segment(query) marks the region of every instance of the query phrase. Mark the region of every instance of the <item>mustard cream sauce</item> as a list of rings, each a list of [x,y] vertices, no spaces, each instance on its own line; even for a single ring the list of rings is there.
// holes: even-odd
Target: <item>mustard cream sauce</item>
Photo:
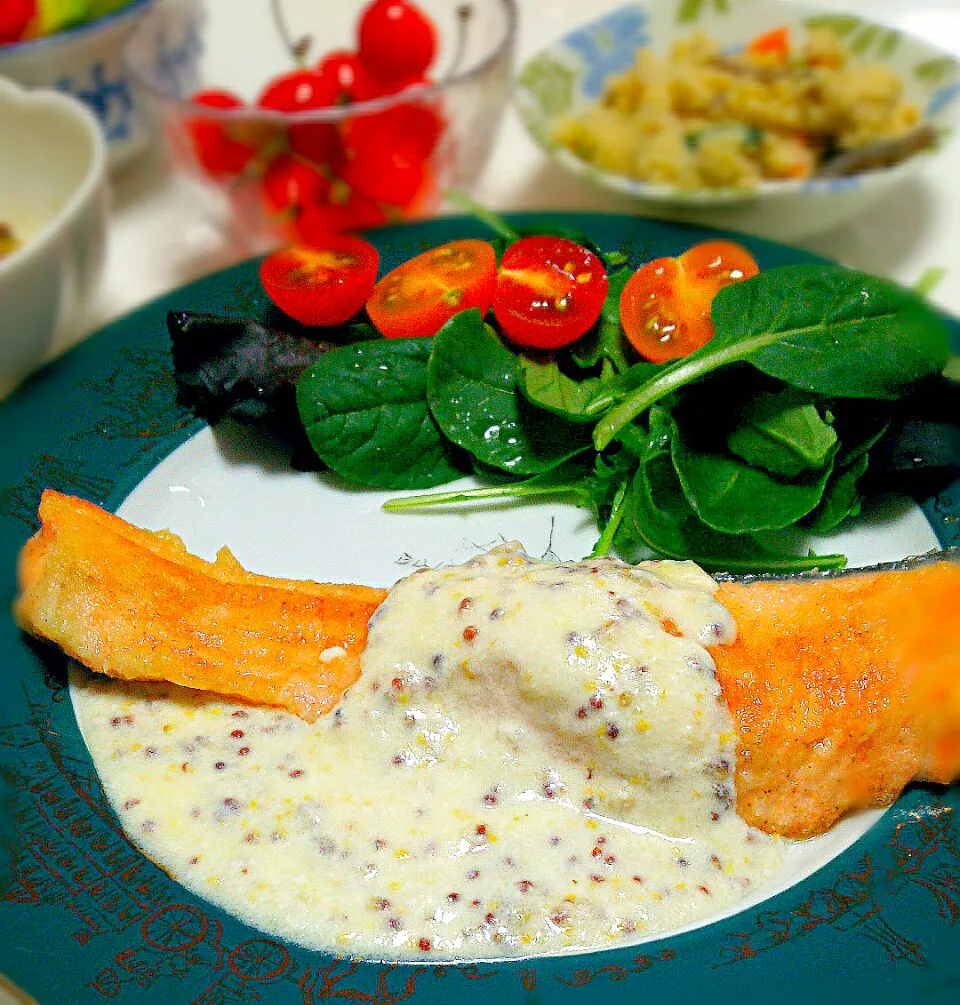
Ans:
[[[733,770],[735,735],[707,647],[733,641],[736,626],[714,597],[714,581],[691,563],[541,562],[506,544],[459,566],[416,573],[396,585],[373,618],[361,677],[332,714],[311,725],[285,713],[223,702],[170,686],[137,686],[78,674],[73,693],[81,728],[109,797],[126,831],[149,856],[187,887],[260,929],[311,947],[368,957],[490,958],[609,946],[682,927],[725,910],[771,878],[781,865],[782,843],[749,827],[736,815]]]

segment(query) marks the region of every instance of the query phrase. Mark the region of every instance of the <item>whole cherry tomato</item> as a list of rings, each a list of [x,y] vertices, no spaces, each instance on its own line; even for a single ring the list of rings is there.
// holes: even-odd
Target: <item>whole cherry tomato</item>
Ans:
[[[299,112],[312,111],[333,106],[340,96],[339,85],[331,75],[312,70],[297,70],[276,78],[267,85],[260,95],[257,102],[260,107],[281,112]],[[289,145],[292,151],[317,163],[323,163],[330,157],[337,139],[336,126],[332,123],[319,123],[305,122],[290,124],[288,132]]]
[[[361,309],[374,287],[380,257],[374,247],[362,239],[347,235],[330,235],[323,247],[312,248],[297,246],[275,252],[264,260],[260,268],[260,278],[266,294],[278,308],[304,325],[323,326],[340,324],[350,319]]]
[[[420,9],[405,0],[375,0],[362,13],[358,27],[359,53],[363,61],[379,79],[386,83],[393,81],[408,81],[423,75],[434,59],[437,48],[437,34],[434,25]]]
[[[315,70],[305,69],[293,71],[278,77],[269,82],[257,99],[257,104],[262,108],[285,112],[304,111],[332,106],[336,101],[339,93],[335,81],[330,77]]]
[[[307,206],[323,201],[330,186],[329,181],[318,169],[286,152],[272,159],[265,172],[262,181],[264,200],[268,210],[273,213],[286,213],[292,216],[299,216]]]
[[[200,115],[187,118],[186,127],[197,159],[206,172],[214,177],[234,177],[240,174],[255,154],[255,146],[232,136],[229,124]],[[216,89],[210,89],[195,93],[191,100],[193,104],[212,108],[225,109],[241,108],[244,104],[240,98],[228,91]]]
[[[38,12],[37,0],[4,0],[0,5],[0,45],[11,44],[19,41],[24,38],[25,34]]]
[[[593,252],[567,239],[548,236],[523,237],[507,248],[502,257],[493,304],[494,312],[506,337],[518,345],[540,349],[554,349],[570,344],[584,334],[597,321],[607,293],[608,281],[603,264]]]
[[[387,144],[396,149],[404,149],[410,154],[423,159],[428,158],[437,146],[445,125],[439,110],[426,101],[410,101],[398,104],[381,112],[354,116],[345,123],[343,129],[343,142],[348,151],[362,150],[367,147]]]
[[[303,245],[321,247],[326,244],[331,234],[360,230],[387,222],[386,214],[378,204],[361,193],[350,190],[346,184],[339,180],[331,184],[326,201],[306,205],[294,221],[294,229]]]
[[[342,171],[342,179],[354,189],[374,200],[402,208],[407,206],[414,198],[424,182],[424,162],[405,144],[396,144],[386,135],[379,140],[348,151],[348,156]]]
[[[734,242],[717,240],[699,243],[677,258],[662,258],[646,263],[628,280],[620,299],[621,323],[628,340],[640,355],[653,362],[659,363],[682,357],[706,344],[713,337],[714,329],[710,313],[714,295],[724,286],[756,275],[759,270],[756,262],[747,250]]]
[[[482,314],[486,314],[492,302],[497,278],[496,256],[492,245],[482,240],[459,240],[442,245],[405,262],[390,272],[378,282],[367,302],[367,312],[374,325],[387,338],[432,336],[455,314],[471,308],[479,308]]]
[[[323,57],[315,66],[316,71],[334,82],[337,92],[336,104],[361,102],[375,98],[385,93],[383,86],[357,54],[346,50],[335,50]]]

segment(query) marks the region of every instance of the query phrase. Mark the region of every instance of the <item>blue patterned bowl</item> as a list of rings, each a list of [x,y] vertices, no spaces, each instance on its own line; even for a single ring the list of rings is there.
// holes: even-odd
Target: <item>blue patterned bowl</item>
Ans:
[[[166,34],[171,31],[181,35],[199,20],[200,0],[134,0],[127,7],[89,23],[52,35],[0,48],[0,77],[6,77],[28,88],[52,88],[69,93],[85,102],[97,117],[106,137],[111,168],[124,163],[144,149],[157,133],[149,103],[133,87],[129,72],[121,58],[127,36],[143,15],[157,5],[159,17],[152,48],[159,53],[164,47]]]
[[[785,25],[797,36],[807,27],[827,27],[841,38],[856,58],[889,66],[904,80],[904,97],[918,105],[924,118],[938,131],[940,148],[960,123],[960,62],[949,54],[891,28],[852,15],[824,13],[822,8],[775,0],[646,0],[623,6],[579,28],[537,54],[522,67],[516,79],[515,102],[521,118],[535,142],[558,163],[592,183],[636,200],[638,212],[755,233],[781,240],[796,239],[842,223],[883,196],[898,182],[919,172],[937,148],[913,156],[895,166],[848,177],[785,181],[764,181],[748,189],[687,189],[645,182],[599,169],[556,143],[553,137],[556,121],[591,105],[602,95],[607,79],[632,67],[639,46],[666,55],[674,41],[700,28],[719,42],[723,50],[736,50],[758,34]]]

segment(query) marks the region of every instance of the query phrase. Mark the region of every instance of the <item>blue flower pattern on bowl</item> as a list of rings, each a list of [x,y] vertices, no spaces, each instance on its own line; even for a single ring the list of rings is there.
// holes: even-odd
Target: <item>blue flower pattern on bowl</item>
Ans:
[[[185,98],[198,89],[200,60],[204,49],[201,32],[202,25],[197,21],[190,21],[185,25],[182,38],[172,44],[164,31],[158,36],[155,63],[154,77],[164,91],[180,98]]]
[[[925,113],[926,117],[933,117],[938,115],[956,100],[960,99],[960,80],[956,80],[939,88],[932,94],[926,106]]]
[[[586,28],[578,30],[566,36],[562,44],[568,49],[578,54],[583,61],[585,72],[580,82],[580,89],[585,96],[595,100],[602,94],[608,75],[628,70],[635,61],[637,48],[649,44],[650,40],[647,30],[648,16],[640,7],[628,6],[617,10]]]
[[[57,83],[58,89],[70,94],[86,103],[98,118],[108,141],[125,140],[131,135],[133,127],[132,120],[134,107],[129,80],[122,76],[111,77],[103,61],[91,64],[89,80],[83,81],[72,78],[61,78]]]

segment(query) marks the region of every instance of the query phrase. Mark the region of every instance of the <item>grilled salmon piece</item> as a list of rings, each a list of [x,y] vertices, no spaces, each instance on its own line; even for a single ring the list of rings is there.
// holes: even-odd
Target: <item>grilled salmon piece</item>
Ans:
[[[736,643],[712,649],[723,694],[739,734],[736,771],[738,813],[760,829],[799,839],[827,830],[848,810],[889,804],[913,780],[948,783],[960,776],[960,566],[954,553],[866,571],[722,583],[716,598],[732,613],[739,629]]]
[[[225,548],[212,564],[188,553],[181,539],[172,533],[144,531],[88,502],[46,490],[40,505],[41,530],[22,548],[19,564],[20,593],[13,610],[18,623],[28,632],[56,643],[69,655],[95,671],[126,680],[162,680],[256,703],[284,708],[309,721],[332,709],[359,674],[369,618],[386,594],[380,589],[277,579],[248,573]]]
[[[891,803],[910,780],[949,782],[960,775],[960,564],[939,558],[871,571],[721,583],[717,597],[737,620],[737,642],[712,648],[721,688],[739,734],[736,775],[738,813],[748,822],[768,832],[799,839],[824,831],[849,810]],[[278,579],[248,573],[225,549],[212,564],[189,554],[176,534],[141,530],[89,503],[48,490],[40,503],[41,530],[22,549],[15,615],[23,629],[51,641],[95,671],[126,680],[161,680],[287,710],[310,721],[330,710],[359,675],[369,618],[387,594],[379,589]]]

